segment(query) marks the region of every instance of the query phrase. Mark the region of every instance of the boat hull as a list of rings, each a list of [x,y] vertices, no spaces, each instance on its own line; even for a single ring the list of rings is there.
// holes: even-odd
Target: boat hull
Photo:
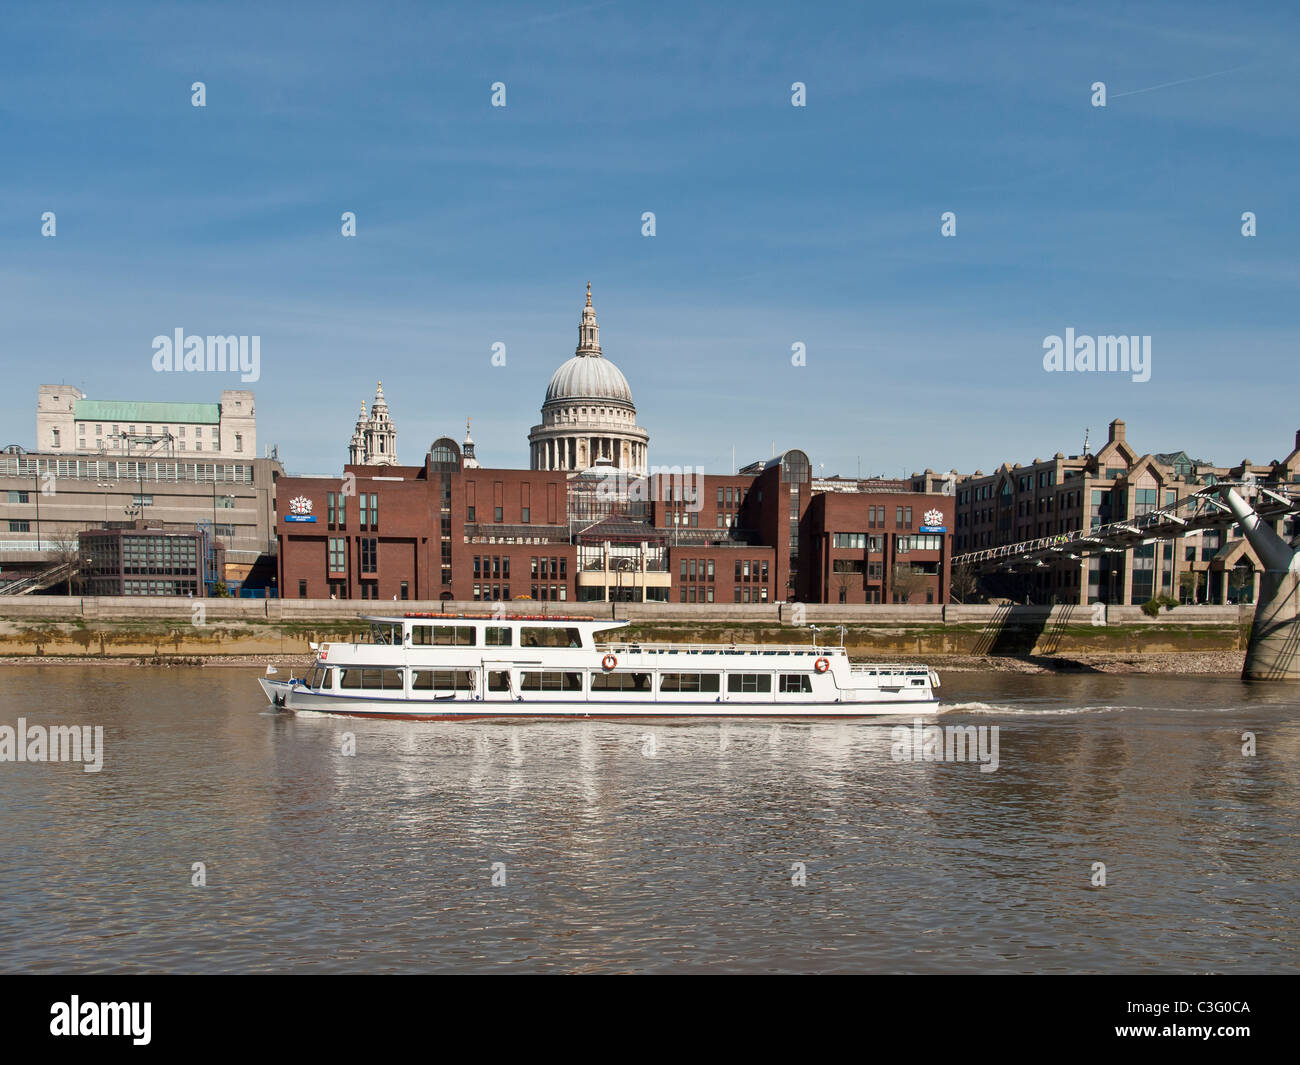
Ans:
[[[896,697],[867,702],[748,702],[716,698],[706,701],[592,700],[570,701],[550,699],[487,700],[470,698],[428,699],[381,698],[315,691],[302,684],[261,678],[260,683],[272,705],[296,712],[362,717],[448,721],[496,719],[582,719],[617,720],[755,718],[780,719],[845,720],[899,715],[924,716],[940,713],[938,698],[915,698],[903,691]]]

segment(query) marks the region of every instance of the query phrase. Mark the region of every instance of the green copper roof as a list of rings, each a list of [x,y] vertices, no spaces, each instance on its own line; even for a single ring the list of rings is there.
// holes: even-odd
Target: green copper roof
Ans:
[[[220,420],[220,405],[211,403],[185,403],[78,400],[74,404],[74,419],[79,420],[88,420],[105,422],[218,424]]]

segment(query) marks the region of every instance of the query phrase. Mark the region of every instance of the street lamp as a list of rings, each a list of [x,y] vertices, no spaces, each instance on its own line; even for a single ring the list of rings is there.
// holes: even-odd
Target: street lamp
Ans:
[[[627,558],[620,558],[616,563],[616,589],[617,587],[616,596],[617,601],[623,601],[621,589],[621,580],[623,573],[631,568],[632,564],[631,560]]]
[[[108,529],[108,490],[112,489],[116,487],[115,483],[105,482],[97,482],[96,487],[103,490],[104,502],[104,528]]]

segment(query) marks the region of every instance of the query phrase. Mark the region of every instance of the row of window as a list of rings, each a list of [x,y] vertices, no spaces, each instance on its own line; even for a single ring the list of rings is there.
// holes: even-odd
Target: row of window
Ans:
[[[56,478],[103,481],[144,482],[253,483],[253,465],[203,462],[183,462],[92,459],[63,459],[0,455],[0,475],[32,477],[52,475]]]
[[[476,691],[477,679],[473,670],[453,670],[405,669],[398,667],[316,667],[309,676],[310,687],[333,690],[335,675],[338,690],[404,691],[404,673],[410,673],[410,690],[455,693]],[[519,676],[519,690],[523,692],[615,692],[650,695],[655,694],[654,675],[646,672],[593,672],[589,674],[589,687],[584,690],[585,671],[522,671]],[[659,675],[658,692],[677,694],[720,694],[722,673],[664,673]],[[773,692],[773,675],[766,673],[727,673],[727,693],[742,694],[764,694]],[[788,694],[812,694],[811,676],[805,674],[778,674],[777,691]],[[507,692],[511,689],[508,671],[502,670],[488,673],[488,691]]]
[[[123,581],[123,595],[153,595],[174,596],[187,595],[191,596],[198,593],[199,587],[197,581],[147,580],[129,579]]]
[[[833,533],[832,538],[832,547],[836,549],[864,550],[869,553],[883,553],[885,546],[885,537],[879,534],[873,535],[862,533]],[[910,534],[895,536],[895,553],[902,554],[916,551],[941,550],[943,538],[941,534]]]
[[[338,492],[328,492],[327,497],[327,526],[331,529],[347,529],[347,500],[350,493]],[[378,494],[365,492],[355,494],[358,501],[359,525],[361,530],[378,530]]]
[[[473,584],[472,597],[474,601],[499,601],[512,599],[510,585],[482,584]],[[530,584],[529,599],[543,601],[567,601],[567,584]]]

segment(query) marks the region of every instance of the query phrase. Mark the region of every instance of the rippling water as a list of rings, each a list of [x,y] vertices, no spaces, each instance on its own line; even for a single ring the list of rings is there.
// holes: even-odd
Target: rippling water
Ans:
[[[894,762],[889,723],[437,723],[352,720],[271,713],[255,683],[259,670],[6,667],[0,724],[103,724],[107,756],[99,774],[69,764],[0,764],[0,969],[36,971],[958,971],[1274,971],[1293,968],[1300,953],[1297,798],[1300,770],[1300,685],[1249,686],[1228,678],[945,674],[942,696],[955,710],[942,723],[999,726],[999,768],[984,774],[975,763]],[[207,887],[191,887],[192,863],[206,863]],[[1107,887],[1090,886],[1095,861],[1107,864]],[[1244,731],[1256,733],[1257,757],[1241,755]],[[793,863],[805,863],[806,886],[791,885]],[[346,732],[355,733],[356,755],[339,750]],[[495,862],[504,863],[505,885],[492,886]]]

